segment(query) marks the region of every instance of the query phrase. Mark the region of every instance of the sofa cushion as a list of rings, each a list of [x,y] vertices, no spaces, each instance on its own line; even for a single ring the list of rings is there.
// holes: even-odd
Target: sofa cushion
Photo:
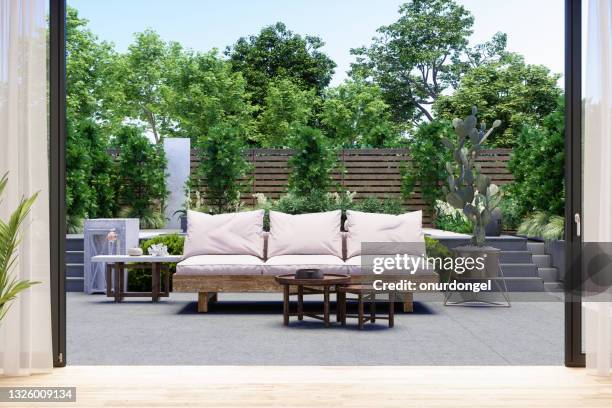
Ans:
[[[274,211],[270,211],[270,233],[267,248],[267,258],[283,255],[331,255],[342,258],[341,210],[327,212],[308,214],[292,215]]]
[[[250,255],[198,255],[187,258],[177,264],[177,270],[176,274],[181,275],[261,275],[263,272],[263,262],[260,258]]]
[[[260,258],[264,258],[263,220],[264,211],[262,210],[244,212],[212,215],[188,210],[188,232],[185,241],[183,254],[185,258],[197,255],[252,255]]]
[[[410,248],[410,253],[421,255],[425,252],[425,246],[424,235],[422,229],[422,211],[411,212],[399,215],[379,214],[354,211],[348,210],[345,223],[345,227],[348,232],[346,246],[347,250],[346,259],[361,255],[362,251],[361,242],[380,243],[386,243],[390,242],[401,243],[407,243]],[[381,248],[377,248],[375,254],[390,254],[395,253],[396,249],[391,247],[386,252],[384,244]]]
[[[313,268],[322,270],[326,273],[334,273],[347,274],[347,268],[342,259],[333,255],[282,255],[269,258],[264,265],[264,274],[269,275],[294,274],[299,269],[308,269]]]
[[[373,259],[368,259],[370,266],[366,265],[366,267],[362,269],[362,256],[355,256],[346,260],[345,264],[350,275],[375,275],[373,272],[372,267]],[[413,275],[411,271],[403,269],[401,270],[386,270],[383,274],[377,275],[383,278],[385,275],[390,276],[404,275],[413,276],[422,276],[435,275],[436,273],[433,268],[433,266],[426,268],[420,263],[419,263]],[[418,257],[414,255],[415,262],[426,262],[424,257],[422,261],[415,261]]]

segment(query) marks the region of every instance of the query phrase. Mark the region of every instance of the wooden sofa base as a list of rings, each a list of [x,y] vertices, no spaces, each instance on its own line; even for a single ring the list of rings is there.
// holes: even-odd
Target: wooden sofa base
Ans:
[[[203,313],[208,312],[209,303],[217,300],[217,293],[223,292],[228,293],[269,293],[282,292],[282,287],[276,283],[274,276],[266,275],[204,275],[196,276],[174,275],[173,280],[173,292],[198,293],[198,312]],[[404,312],[413,312],[413,294],[410,292],[403,292],[398,295],[402,299]],[[357,275],[351,277],[351,284],[368,283],[375,279],[370,275]],[[425,276],[414,276],[409,279],[415,282],[438,282],[438,275],[427,275]],[[394,277],[388,276],[386,280],[394,280]],[[407,278],[406,277],[396,277],[397,280]]]

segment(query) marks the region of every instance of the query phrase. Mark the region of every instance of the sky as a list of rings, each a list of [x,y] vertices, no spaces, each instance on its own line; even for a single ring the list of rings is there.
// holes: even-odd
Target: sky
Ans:
[[[379,27],[396,21],[402,0],[198,0],[68,0],[69,5],[79,10],[80,15],[90,21],[89,28],[101,38],[114,43],[118,51],[124,52],[133,39],[133,33],[150,28],[159,33],[164,40],[177,41],[185,47],[207,52],[214,47],[222,51],[242,36],[257,34],[263,27],[282,20],[290,30],[303,35],[307,34],[320,36],[326,44],[323,51],[333,59],[338,66],[331,85],[337,85],[347,78],[346,72],[355,58],[350,53],[350,49],[369,44]],[[497,31],[508,33],[508,50],[524,55],[528,63],[545,65],[554,72],[564,74],[564,0],[457,0],[475,16],[474,33],[470,40],[472,45],[489,40]]]

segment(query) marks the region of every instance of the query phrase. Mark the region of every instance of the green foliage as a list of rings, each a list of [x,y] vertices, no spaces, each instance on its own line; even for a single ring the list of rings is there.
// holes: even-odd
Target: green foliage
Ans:
[[[490,124],[497,118],[503,122],[490,145],[498,147],[514,147],[524,125],[541,123],[544,118],[556,109],[559,98],[563,91],[557,85],[560,74],[551,74],[548,68],[541,65],[526,64],[522,56],[515,54],[506,54],[503,58],[482,65],[471,70],[463,76],[458,87],[452,95],[442,95],[435,101],[434,110],[438,117],[449,120],[462,115],[474,105],[479,106],[479,118]]]
[[[419,184],[422,197],[429,207],[429,211],[433,215],[433,210],[436,200],[444,199],[444,194],[440,187],[441,182],[445,181],[446,175],[445,163],[450,160],[451,154],[441,140],[452,137],[452,126],[450,122],[442,121],[435,121],[421,124],[410,138],[408,144],[412,163],[402,169],[402,183],[401,190],[403,198],[407,200],[414,194],[415,186]]]
[[[240,127],[227,124],[220,124],[211,128],[208,134],[199,138],[198,142],[199,152],[201,154],[197,177],[201,178],[206,180],[207,189],[206,204],[213,213],[221,213],[235,211],[239,208],[241,195],[246,189],[245,184],[240,182],[248,173],[251,167],[244,156],[245,142],[245,137]]]
[[[288,193],[280,198],[271,205],[272,210],[290,214],[298,214],[313,213],[329,211],[336,209],[335,203],[332,196],[327,193],[315,190],[310,194],[300,195],[292,193]]]
[[[554,240],[559,240],[563,239],[564,233],[564,218],[557,215],[551,215],[541,211],[536,211],[525,218],[518,228],[517,234],[529,237],[530,238],[539,238],[547,241]]]
[[[113,141],[114,145],[120,149],[117,170],[118,187],[117,192],[118,201],[123,205],[122,214],[134,217],[141,218],[141,228],[160,226],[159,217],[151,214],[163,213],[163,205],[168,193],[166,189],[165,173],[166,161],[164,152],[162,147],[151,143],[140,128],[129,126],[123,126],[119,131]]]
[[[540,126],[525,126],[521,132],[508,167],[516,179],[507,188],[507,194],[513,198],[520,206],[517,212],[519,217],[523,218],[526,214],[536,211],[541,211],[555,215],[563,215],[565,207],[564,197],[565,193],[564,185],[565,147],[564,104],[562,99],[560,99],[556,110],[545,118]]]
[[[164,235],[152,238],[141,243],[140,246],[145,254],[148,254],[148,250],[152,245],[159,244],[163,244],[167,246],[170,255],[182,255],[184,244],[184,237],[177,234],[173,234],[171,235]],[[128,274],[128,287],[130,291],[150,292],[152,283],[151,272],[150,270],[138,269],[131,269]],[[168,271],[170,274],[170,279],[176,270],[176,263],[170,263],[168,266]],[[162,275],[162,282],[164,282],[165,277]],[[170,285],[172,288],[172,278],[170,280]]]
[[[499,206],[502,214],[502,219],[503,229],[508,230],[516,230],[521,222],[523,214],[523,208],[522,203],[519,202],[514,195],[508,193],[509,184],[501,187],[502,193],[502,199]]]
[[[401,200],[393,198],[387,198],[381,199],[374,197],[366,197],[359,201],[354,201],[351,210],[373,213],[377,213],[397,215],[401,214],[405,212]]]
[[[336,163],[336,153],[320,130],[305,126],[297,126],[292,131],[290,137],[290,147],[295,151],[288,161],[291,172],[288,179],[288,191],[298,196],[308,196],[312,194],[318,194],[322,195],[326,193],[332,182],[331,173]]]
[[[262,110],[257,121],[258,133],[257,140],[262,147],[272,148],[273,147],[287,147],[288,137],[293,127],[307,125],[312,115],[314,102],[316,98],[314,90],[303,90],[297,85],[287,78],[282,78],[275,80],[271,80],[267,92]]]
[[[445,259],[446,258],[453,258],[452,252],[445,246],[437,240],[428,236],[425,236],[426,253],[428,257]],[[440,282],[445,282],[449,281],[450,277],[455,271],[451,268],[447,269],[437,270],[440,277]],[[444,266],[445,262],[442,262],[442,266]]]
[[[248,103],[245,91],[246,82],[240,73],[234,73],[229,63],[220,59],[215,50],[207,53],[184,53],[179,61],[180,69],[178,74],[173,83],[173,109],[180,128],[180,135],[191,138],[194,145],[198,144],[199,139],[208,137],[214,127],[230,125],[242,133],[249,134],[253,125],[251,115],[253,109]]]
[[[321,122],[328,136],[332,141],[334,145],[345,147],[394,147],[400,144],[401,137],[399,127],[392,122],[389,105],[384,101],[382,93],[379,87],[360,80],[348,80],[341,85],[326,91],[321,114]]]
[[[445,231],[449,231],[459,233],[469,233],[473,231],[473,227],[472,223],[465,215],[462,211],[451,206],[447,203],[437,199],[435,207],[436,212],[433,223],[434,227]]]
[[[178,43],[165,43],[157,33],[151,30],[147,30],[134,35],[135,42],[128,46],[127,52],[120,57],[118,70],[121,74],[121,81],[123,96],[120,106],[125,116],[139,120],[147,125],[147,130],[153,134],[156,143],[160,143],[165,135],[172,135],[175,125],[173,118],[168,115],[172,112],[172,80],[177,74],[181,60],[182,48]]]
[[[461,55],[466,51],[474,20],[470,12],[453,0],[412,0],[399,7],[400,18],[396,22],[378,29],[379,36],[374,38],[371,46],[351,50],[352,54],[357,56],[357,61],[352,67],[352,76],[370,79],[380,86],[397,122],[416,121],[423,115],[429,120],[433,119],[427,107],[447,89],[458,81],[460,73],[457,68]]]
[[[36,282],[27,280],[18,280],[17,277],[12,275],[12,271],[18,260],[18,248],[22,238],[21,227],[30,212],[32,206],[37,198],[38,192],[29,198],[22,198],[17,207],[10,215],[8,221],[0,220],[0,321],[3,319],[18,294],[40,282]],[[2,196],[8,182],[8,174],[4,174],[0,179],[0,204]]]
[[[494,129],[500,126],[501,122],[496,119],[490,129],[486,131],[485,122],[481,124],[480,130],[476,129],[477,120],[476,116],[477,110],[474,106],[471,114],[464,119],[454,119],[453,124],[457,138],[456,144],[449,139],[443,139],[443,143],[453,152],[454,165],[447,161],[446,166],[448,175],[447,184],[444,188],[447,202],[454,207],[461,210],[472,223],[473,227],[472,245],[480,247],[485,245],[485,227],[491,220],[492,211],[499,205],[501,198],[500,190],[491,180],[488,176],[481,174],[480,168],[475,166],[478,155],[484,147],[484,143],[492,133]]]
[[[314,89],[319,96],[331,80],[336,64],[320,49],[326,44],[317,36],[307,36],[303,37],[290,31],[283,23],[279,23],[263,28],[259,34],[248,38],[242,37],[232,46],[227,48],[225,52],[231,62],[234,72],[240,72],[247,81],[247,90],[254,105],[263,106],[268,90],[270,81],[279,78],[286,78],[299,85],[305,90]]]
[[[68,229],[71,232],[77,232],[79,221],[88,216],[88,212],[94,201],[94,192],[91,188],[90,179],[92,172],[92,163],[87,144],[83,143],[80,134],[74,126],[78,126],[78,122],[68,120],[66,124],[66,194],[65,199],[68,218],[72,220]]]

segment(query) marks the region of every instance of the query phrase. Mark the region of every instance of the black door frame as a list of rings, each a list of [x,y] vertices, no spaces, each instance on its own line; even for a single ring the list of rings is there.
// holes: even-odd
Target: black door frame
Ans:
[[[581,214],[582,201],[581,172],[582,88],[581,78],[582,72],[582,0],[565,0],[565,56],[566,134],[565,138],[566,158],[566,210],[565,214],[566,266],[566,293],[567,297],[565,312],[565,365],[570,366],[585,366],[585,359],[581,349],[582,340],[581,331],[581,297],[580,293],[581,275],[580,265],[580,241],[576,235],[576,226],[574,222],[574,214]],[[65,120],[66,115],[65,82],[66,69],[65,62],[65,32],[66,0],[49,0],[50,8],[50,65],[49,69],[50,125],[50,224],[52,324],[53,334],[53,360],[56,367],[65,366],[66,355],[65,247],[66,226],[65,201]]]

